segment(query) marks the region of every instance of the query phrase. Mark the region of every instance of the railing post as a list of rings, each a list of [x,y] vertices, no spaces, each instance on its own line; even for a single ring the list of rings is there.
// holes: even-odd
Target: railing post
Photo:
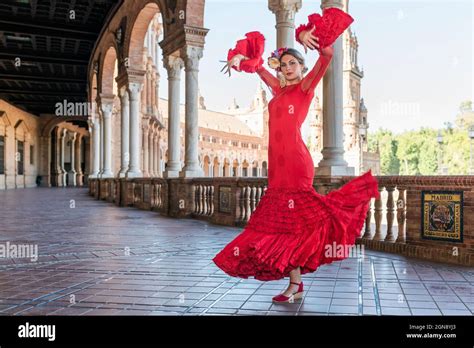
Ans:
[[[388,196],[386,206],[387,231],[386,238],[385,236],[385,241],[392,242],[396,239],[393,233],[393,223],[395,214],[394,213],[394,208],[395,208],[394,204],[393,193],[395,189],[395,185],[388,185],[385,187]]]

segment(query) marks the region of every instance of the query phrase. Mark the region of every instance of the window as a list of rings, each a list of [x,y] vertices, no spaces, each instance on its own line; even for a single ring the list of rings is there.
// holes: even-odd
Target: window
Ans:
[[[4,136],[0,136],[0,174],[5,174],[5,138]]]
[[[32,145],[30,145],[30,165],[33,165],[34,163],[34,146]]]
[[[17,151],[16,158],[18,171],[17,174],[19,175],[23,175],[24,173],[24,142],[20,141],[17,141]]]

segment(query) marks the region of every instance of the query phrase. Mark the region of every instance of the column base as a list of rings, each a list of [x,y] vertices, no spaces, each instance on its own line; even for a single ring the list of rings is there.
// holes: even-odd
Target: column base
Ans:
[[[180,175],[180,171],[178,170],[167,170],[163,172],[163,178],[178,178]]]
[[[105,172],[101,174],[101,178],[113,178],[113,173],[110,171],[106,171],[108,172]]]
[[[338,176],[351,176],[355,175],[355,169],[354,167],[342,166],[324,166],[322,167],[315,167],[314,170],[315,175],[319,175]]]
[[[140,171],[129,171],[127,172],[125,177],[128,178],[141,178],[143,177],[143,173]]]
[[[204,177],[204,173],[202,169],[199,168],[195,169],[188,169],[182,168],[184,169],[180,172],[179,173],[179,177],[183,178],[192,177]]]

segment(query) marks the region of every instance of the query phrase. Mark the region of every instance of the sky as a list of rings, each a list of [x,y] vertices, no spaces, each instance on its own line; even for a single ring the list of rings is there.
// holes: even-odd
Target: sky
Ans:
[[[382,128],[398,133],[423,127],[443,128],[445,122],[454,122],[460,103],[466,100],[474,100],[474,0],[428,0],[418,1],[356,0],[349,2],[349,12],[355,20],[351,27],[357,36],[359,44],[358,64],[364,71],[361,93],[368,111],[369,132]],[[249,106],[259,83],[259,75],[233,71],[231,78],[219,71],[223,65],[219,60],[225,60],[229,49],[249,31],[260,31],[266,38],[264,61],[276,47],[275,15],[268,9],[268,0],[206,0],[204,27],[210,30],[205,39],[204,54],[199,66],[199,84],[207,109],[224,112],[235,97],[241,107]],[[307,21],[307,15],[316,12],[321,13],[319,0],[303,0],[303,5],[295,17],[296,26]],[[309,50],[306,59],[309,67],[313,66],[319,53]],[[162,83],[161,97],[167,98],[167,85]],[[181,87],[181,100],[184,104],[184,72]],[[161,70],[162,81],[166,81],[166,72]],[[297,43],[295,47],[304,53],[302,46]]]

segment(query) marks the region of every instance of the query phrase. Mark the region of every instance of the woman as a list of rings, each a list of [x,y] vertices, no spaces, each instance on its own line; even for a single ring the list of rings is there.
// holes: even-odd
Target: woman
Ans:
[[[320,265],[347,258],[347,255],[336,254],[330,247],[353,245],[361,232],[371,198],[380,196],[376,180],[369,171],[326,195],[319,194],[313,189],[314,166],[311,156],[301,137],[300,128],[306,117],[317,85],[324,75],[331,61],[333,54],[332,44],[354,19],[335,7],[324,11],[322,16],[315,14],[309,16],[309,23],[296,29],[296,40],[311,50],[318,49],[320,56],[314,67],[303,77],[306,70],[304,57],[296,49],[282,48],[274,52],[268,63],[279,71],[280,80],[263,67],[264,36],[258,32],[246,33],[246,39],[238,41],[235,49],[229,50],[227,65],[229,76],[232,67],[237,71],[256,72],[271,89],[273,97],[269,103],[268,185],[265,192],[243,231],[212,259],[228,275],[244,278],[252,276],[260,280],[275,280],[290,276],[289,286],[283,293],[273,297],[273,302],[291,302],[302,297],[304,289],[301,274],[315,271]]]

